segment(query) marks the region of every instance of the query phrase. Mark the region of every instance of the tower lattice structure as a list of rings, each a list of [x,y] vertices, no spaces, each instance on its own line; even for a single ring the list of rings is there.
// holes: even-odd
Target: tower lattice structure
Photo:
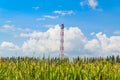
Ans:
[[[63,57],[64,55],[64,24],[61,25],[60,38],[60,57]]]

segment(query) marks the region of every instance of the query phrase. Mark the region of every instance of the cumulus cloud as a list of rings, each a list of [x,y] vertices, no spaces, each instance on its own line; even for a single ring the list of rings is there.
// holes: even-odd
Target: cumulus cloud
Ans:
[[[37,52],[44,53],[48,51],[49,52],[50,50],[51,54],[53,52],[58,52],[59,50],[59,27],[55,27],[57,28],[50,28],[48,31],[44,32],[40,32],[34,31],[33,33],[27,34],[21,34],[22,37],[29,37],[30,39],[24,42],[22,48],[24,52],[29,52],[27,50],[29,49],[30,52],[34,52],[39,53]]]
[[[19,48],[19,47],[11,42],[2,42],[0,46],[1,46],[2,49],[11,50],[18,50]]]
[[[75,13],[75,12],[71,10],[69,11],[65,11],[58,10],[54,11],[55,14],[59,14],[63,16],[67,15],[71,15]]]
[[[98,55],[103,56],[112,55],[116,55],[120,54],[120,44],[119,46],[120,42],[120,36],[115,36],[107,37],[105,33],[104,35],[102,32],[100,32],[96,34],[96,39],[93,39],[89,41],[88,42],[85,46],[85,49],[89,50],[89,52],[96,53]]]
[[[107,37],[107,35],[102,33],[102,32],[97,33],[95,38],[94,38],[90,40],[88,40],[81,30],[77,27],[69,27],[71,28],[66,28],[64,29],[65,33],[64,39],[65,37],[64,45],[65,49],[65,53],[68,53],[68,55],[79,55],[83,56],[81,55],[98,56],[103,56],[116,54],[120,54],[120,47],[119,43],[120,39],[120,36],[115,36]],[[43,53],[59,53],[60,39],[60,29],[59,25],[55,25],[57,26],[50,28],[45,32],[41,32],[35,31],[31,33],[27,34],[22,33],[21,36],[22,37],[27,37],[30,39],[26,41],[25,41],[22,46],[23,52],[27,52],[29,53],[30,52]],[[30,51],[28,52],[28,49]]]
[[[29,37],[30,39],[24,42],[23,46],[22,47],[24,52],[28,52],[28,48],[30,52],[35,52],[48,53],[46,52],[55,53],[59,53],[60,39],[60,27],[61,26],[57,25],[54,27],[50,28],[45,32],[38,32],[34,31],[33,33],[25,34],[23,34],[22,32],[21,37]],[[86,38],[79,28],[75,27],[72,27],[68,29],[65,28],[65,44],[64,42],[65,47],[65,51],[66,53],[70,53],[74,52],[74,51],[78,53],[82,51],[83,51],[84,45],[86,42]]]
[[[120,36],[112,36],[108,37],[107,35],[100,32],[96,34],[94,32],[95,37],[93,39],[89,40],[87,38],[84,34],[80,29],[81,28],[75,27],[68,27],[70,28],[65,28],[64,31],[65,32],[64,39],[65,54],[68,56],[75,56],[73,55],[80,56],[101,56],[116,55],[120,54]],[[36,53],[40,55],[42,52],[42,54],[45,53],[45,54],[50,53],[51,55],[55,54],[59,54],[60,52],[60,26],[58,25],[56,25],[53,27],[48,28],[48,30],[43,32],[39,31],[34,31],[27,33],[22,33],[19,35],[23,38],[27,38],[28,39],[24,41],[21,47],[19,47],[16,45],[10,42],[3,42],[1,45],[1,47],[7,50],[7,49],[12,50],[16,50],[20,48],[20,49],[22,52],[23,53],[28,53],[29,55],[33,53]]]
[[[87,44],[86,42],[84,49],[86,50],[86,53],[91,54],[91,56],[95,55],[93,56],[100,55],[101,47],[98,40],[97,39],[93,39],[88,41],[87,40]]]

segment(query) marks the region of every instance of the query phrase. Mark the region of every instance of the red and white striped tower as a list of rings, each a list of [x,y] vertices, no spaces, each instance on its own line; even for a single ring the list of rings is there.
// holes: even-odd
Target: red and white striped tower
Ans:
[[[60,52],[60,57],[64,57],[64,24],[61,25],[60,38],[61,36],[60,43],[60,50],[61,54]]]

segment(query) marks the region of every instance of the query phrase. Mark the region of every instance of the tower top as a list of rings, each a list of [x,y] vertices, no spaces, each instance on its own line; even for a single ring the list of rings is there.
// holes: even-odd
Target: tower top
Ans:
[[[61,29],[64,29],[64,24],[61,24]]]

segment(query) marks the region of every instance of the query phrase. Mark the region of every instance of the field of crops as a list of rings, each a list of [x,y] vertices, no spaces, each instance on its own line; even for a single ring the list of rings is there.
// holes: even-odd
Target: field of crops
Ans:
[[[44,59],[46,58],[41,59],[37,58],[21,57],[15,58],[0,58],[0,80],[120,80],[120,60],[119,56],[116,57],[112,56],[111,57],[103,58],[73,58],[72,62],[71,60],[70,62],[68,58],[58,59],[60,58],[52,58]]]

